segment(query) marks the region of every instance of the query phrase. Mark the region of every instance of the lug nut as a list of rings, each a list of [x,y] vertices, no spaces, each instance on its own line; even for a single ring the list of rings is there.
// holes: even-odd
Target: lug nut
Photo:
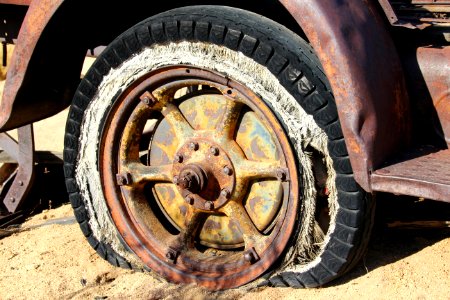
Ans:
[[[178,256],[178,252],[172,249],[169,249],[165,256],[166,256],[166,257],[170,262],[175,263]]]
[[[251,263],[254,263],[260,259],[254,248],[250,248],[252,249],[248,251],[244,254],[244,258],[247,262]]]
[[[123,174],[116,174],[117,184],[120,186],[127,185],[131,184],[132,178],[131,179],[131,174],[127,173]]]
[[[175,157],[175,161],[179,163],[182,163],[184,158],[181,154],[177,154]]]
[[[230,198],[231,194],[231,192],[227,189],[223,189],[220,194],[223,198],[228,199]]]
[[[210,149],[210,153],[215,156],[218,156],[219,154],[219,149],[216,147],[211,147]]]
[[[188,195],[188,197],[187,195],[185,199],[186,203],[188,203],[189,205],[193,205],[195,201],[194,197],[192,195]]]
[[[157,101],[151,93],[147,91],[140,97],[140,100],[145,104],[149,106],[151,106],[155,105]]]
[[[244,259],[249,262],[252,263],[255,259],[253,253],[249,252],[244,254]]]
[[[232,169],[230,167],[226,166],[223,168],[223,173],[226,175],[231,176],[233,173]]]
[[[191,142],[189,145],[189,148],[194,151],[197,151],[199,148],[199,144],[195,142]]]
[[[277,170],[276,175],[277,179],[282,180],[280,181],[285,181],[286,179],[286,171],[282,169],[278,169],[280,170]]]
[[[205,203],[205,208],[208,210],[213,210],[214,208],[214,203],[210,201],[209,201]]]
[[[142,101],[144,104],[149,105],[150,103],[150,98],[145,96],[146,97],[143,97]]]

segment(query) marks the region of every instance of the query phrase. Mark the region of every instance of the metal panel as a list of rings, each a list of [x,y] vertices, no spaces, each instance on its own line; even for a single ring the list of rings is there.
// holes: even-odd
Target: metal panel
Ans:
[[[369,172],[382,164],[389,155],[400,150],[402,146],[408,143],[410,123],[408,98],[403,73],[398,55],[390,36],[381,19],[375,6],[368,1],[319,0],[315,1],[297,0],[281,0],[282,4],[289,10],[301,26],[313,47],[318,55],[333,89],[345,138],[356,180],[365,190],[370,191]]]

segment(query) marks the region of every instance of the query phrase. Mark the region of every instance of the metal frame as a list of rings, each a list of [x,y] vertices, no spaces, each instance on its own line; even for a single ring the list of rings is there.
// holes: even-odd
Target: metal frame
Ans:
[[[2,199],[4,204],[10,213],[14,213],[23,203],[34,181],[35,174],[34,163],[34,146],[33,127],[31,124],[18,128],[18,139],[17,141],[8,134],[6,133],[0,133],[0,148],[4,150],[11,157],[19,164],[13,180],[7,191],[6,196]],[[2,176],[4,180],[11,176]],[[10,170],[3,170],[6,172],[11,173]]]

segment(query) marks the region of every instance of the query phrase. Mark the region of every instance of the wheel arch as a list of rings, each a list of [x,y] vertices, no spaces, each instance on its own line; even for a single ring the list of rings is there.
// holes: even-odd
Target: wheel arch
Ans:
[[[107,45],[120,34],[133,25],[152,15],[181,6],[201,4],[209,4],[235,6],[262,14],[288,27],[299,34],[303,35],[300,28],[294,19],[280,3],[269,0],[258,1],[218,0],[205,1],[201,0],[189,0],[185,1],[171,0],[148,4],[148,2],[134,0],[128,1],[126,6],[123,2],[98,1],[94,2],[85,0],[78,1],[66,0],[33,0],[30,5],[21,29],[8,73],[8,79],[5,85],[1,106],[0,123],[0,131],[4,131],[37,121],[55,114],[69,105],[79,82],[79,76],[87,49],[102,45]]]
[[[214,1],[191,0],[187,1],[168,0],[153,6],[149,10],[142,1],[132,1],[126,6],[99,1],[94,4],[90,1],[33,0],[21,30],[6,84],[1,105],[0,126],[1,131],[18,127],[53,115],[69,105],[77,85],[86,49],[108,43],[123,31],[148,16],[183,5],[207,4],[227,5],[247,9],[264,15],[284,25],[310,41],[317,53],[334,92],[345,137],[356,179],[364,189],[370,191],[369,172],[383,162],[389,154],[396,151],[403,142],[408,128],[407,115],[407,96],[400,62],[393,44],[376,8],[371,3],[350,1],[330,0],[307,1],[303,0],[257,1],[218,0]],[[378,66],[389,63],[390,68],[381,70]]]

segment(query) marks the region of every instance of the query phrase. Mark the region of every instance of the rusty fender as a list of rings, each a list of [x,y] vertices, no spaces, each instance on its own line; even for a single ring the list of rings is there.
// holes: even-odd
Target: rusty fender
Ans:
[[[375,5],[375,1],[329,0],[280,0],[301,26],[317,54],[331,84],[337,105],[340,119],[356,181],[367,191],[371,191],[370,182],[370,172],[380,166],[389,156],[398,151],[407,143],[410,127],[408,98],[400,61],[386,27]]]
[[[388,32],[376,6],[376,1],[324,0],[280,0],[281,4],[286,8],[299,24],[317,53],[331,84],[335,96],[345,138],[356,180],[366,191],[371,191],[370,180],[370,172],[380,166],[389,156],[398,151],[408,141],[410,126],[408,100],[400,61]],[[39,49],[47,27],[55,28],[59,26],[46,26],[57,19],[58,11],[70,10],[72,5],[79,7],[82,1],[42,0],[33,0],[20,33],[1,104],[0,123],[0,131],[17,127],[57,113],[69,104],[77,83],[79,72],[64,72],[66,79],[53,75],[57,89],[45,89],[45,82],[35,80],[43,76],[30,76],[30,64],[35,63],[40,58],[49,56],[48,52]],[[64,47],[65,55],[71,60],[64,60],[66,70],[80,68],[87,48],[79,49],[75,45]],[[64,42],[68,43],[77,38],[81,40],[86,37],[76,35],[79,31],[68,32],[74,34]],[[79,19],[67,20],[67,12],[63,23],[73,22],[80,24]],[[30,83],[26,78],[32,78],[38,83]],[[39,53],[38,59],[33,56],[35,52]],[[62,38],[67,37],[67,33],[57,37]]]
[[[58,55],[56,47],[45,48],[50,42],[46,40],[48,28],[57,26],[47,26],[52,22],[59,22],[58,13],[64,0],[33,0],[30,5],[21,27],[14,52],[9,67],[0,108],[0,132],[19,127],[53,115],[62,110],[70,104],[72,93],[79,82],[79,73],[63,77],[59,74],[46,72],[47,66],[61,64],[62,59],[69,69],[76,67],[81,70],[83,55],[77,54],[76,47],[64,53],[68,57],[76,57],[80,59],[65,60],[62,53]],[[60,28],[55,32],[62,31],[60,43],[70,43],[70,32],[64,34],[64,28]],[[0,3],[7,4],[26,5],[29,1],[3,1]],[[53,88],[52,84],[60,86]]]

